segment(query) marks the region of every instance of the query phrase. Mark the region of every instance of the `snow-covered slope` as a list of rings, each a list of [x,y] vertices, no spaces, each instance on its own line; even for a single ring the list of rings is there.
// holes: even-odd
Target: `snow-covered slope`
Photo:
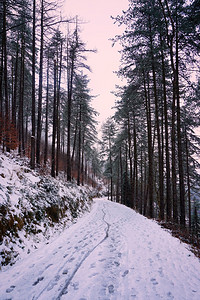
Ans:
[[[9,154],[4,154],[0,153],[0,268],[13,263],[25,255],[40,247],[52,237],[54,237],[73,222],[85,211],[89,210],[92,200],[94,189],[87,187],[79,187],[74,184],[66,182],[62,177],[55,179],[50,176],[42,175],[35,171],[31,170],[28,166],[28,161],[25,159],[19,159],[15,153]]]
[[[170,299],[179,300],[200,300],[200,261],[177,239],[172,237],[170,233],[162,229],[157,223],[142,216],[130,209],[122,205],[110,202],[104,199],[95,200],[91,212],[79,219],[77,223],[65,230],[62,234],[49,244],[31,254],[24,259],[19,261],[8,270],[0,273],[0,300],[11,299],[22,300],[33,299],[48,300],[46,299],[81,300],[129,300],[133,299],[144,300]]]

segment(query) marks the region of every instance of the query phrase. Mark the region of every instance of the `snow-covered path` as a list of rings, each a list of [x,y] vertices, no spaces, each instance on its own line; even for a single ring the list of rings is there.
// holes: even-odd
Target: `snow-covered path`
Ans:
[[[156,223],[141,216],[125,206],[101,199],[96,200],[91,213],[78,220],[78,222],[67,229],[56,239],[51,243],[36,251],[17,263],[6,271],[0,273],[0,299],[15,299],[19,300],[42,299],[46,300],[55,299],[78,300],[127,300],[132,299],[147,300],[165,299],[186,300],[200,300],[200,261],[177,239],[173,238],[170,234],[159,227]]]

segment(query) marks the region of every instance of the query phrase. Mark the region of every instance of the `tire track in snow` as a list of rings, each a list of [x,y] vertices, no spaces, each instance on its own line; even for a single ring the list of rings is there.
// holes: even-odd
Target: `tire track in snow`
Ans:
[[[78,271],[82,265],[92,252],[99,246],[108,238],[109,234],[110,224],[105,220],[106,214],[103,208],[102,209],[103,215],[103,219],[102,219],[107,226],[106,230],[105,231],[105,237],[90,250],[89,250],[77,266],[71,275],[65,283],[64,287],[63,288],[56,299],[56,300],[60,300],[63,295],[68,293],[67,292],[68,287],[75,275]],[[103,204],[104,208],[106,207]]]
[[[88,250],[80,261],[76,266],[76,267],[70,276],[65,282],[64,286],[57,297],[54,299],[59,300],[60,300],[63,295],[67,294],[67,291],[68,287],[76,274],[80,268],[93,251],[99,246],[108,238],[109,234],[110,227],[111,225],[105,220],[106,214],[105,209],[105,205],[103,204],[102,212],[103,214],[102,221],[106,224],[105,235],[92,249]],[[33,297],[32,300],[36,300],[40,298],[40,297],[45,291],[51,283],[50,281],[49,283],[39,294],[39,295]],[[65,267],[63,266],[62,266],[59,271],[63,268]]]

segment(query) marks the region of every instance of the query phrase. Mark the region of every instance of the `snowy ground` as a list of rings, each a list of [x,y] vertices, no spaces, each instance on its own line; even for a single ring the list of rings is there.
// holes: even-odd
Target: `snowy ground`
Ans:
[[[166,299],[185,300],[200,300],[200,262],[178,239],[174,238],[166,231],[162,229],[153,221],[145,218],[126,207],[103,199],[96,199],[91,212],[80,219],[52,242],[21,260],[8,270],[0,273],[0,299],[8,299],[27,300],[34,299],[99,300],[127,300],[132,299],[147,300]]]
[[[89,210],[93,197],[97,192],[94,188],[87,186],[78,186],[74,183],[68,183],[62,173],[56,178],[39,173],[30,169],[28,159],[20,159],[15,152],[4,154],[0,152],[0,270],[7,268],[7,264],[12,264],[36,249],[43,246],[48,240],[55,239],[64,228],[68,227],[78,219],[84,212]]]

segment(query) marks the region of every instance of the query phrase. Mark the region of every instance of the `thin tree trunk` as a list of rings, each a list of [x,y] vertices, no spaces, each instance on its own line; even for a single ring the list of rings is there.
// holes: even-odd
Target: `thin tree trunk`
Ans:
[[[128,153],[129,157],[130,171],[130,190],[131,196],[130,194],[131,200],[130,198],[131,206],[133,209],[135,206],[135,192],[134,194],[135,186],[135,177],[133,173],[133,169],[132,154],[131,148],[132,148],[131,142],[131,138],[130,121],[130,117],[128,112]],[[134,150],[135,152],[135,147]]]
[[[9,137],[8,133],[9,129],[8,127],[9,119],[9,114],[8,95],[8,83],[7,64],[7,40],[6,29],[6,25],[7,19],[6,21],[7,9],[7,1],[5,0],[3,0],[3,29],[2,40],[3,48],[4,66],[4,71],[3,69],[4,77],[4,88],[5,106],[5,135],[6,147],[6,151],[10,152],[10,149],[8,145],[9,141]]]
[[[185,195],[184,180],[183,163],[182,146],[181,127],[180,105],[180,101],[179,84],[179,55],[178,50],[179,52],[178,37],[179,39],[178,32],[178,27],[177,12],[176,15],[176,86],[177,106],[177,130],[178,150],[178,156],[179,176],[179,181],[180,201],[180,224],[185,227],[185,201],[184,197]]]
[[[78,170],[76,171],[78,171],[77,178],[77,185],[80,185],[80,181],[81,167],[81,120],[82,122],[81,117],[81,105],[80,103],[79,119],[79,127],[78,142],[78,162],[77,166]]]
[[[55,175],[56,162],[55,153],[56,135],[56,121],[57,115],[56,111],[57,107],[57,87],[56,89],[57,85],[57,67],[56,60],[54,60],[54,97],[53,114],[53,126],[52,143],[52,150],[51,167],[51,176],[54,177],[55,177],[56,173]]]
[[[35,50],[35,42],[36,44],[35,37],[35,16],[36,4],[36,0],[33,0],[33,21],[32,46],[32,112],[31,116],[32,126],[31,147],[31,156],[30,165],[33,170],[35,167],[35,55],[36,57]]]
[[[71,118],[72,100],[72,88],[74,73],[74,54],[72,57],[72,62],[71,71],[68,78],[68,111],[67,128],[67,180],[70,181],[71,181],[72,177],[71,176],[71,139]]]
[[[150,103],[150,99],[148,96],[147,92],[145,76],[144,71],[143,70],[144,89],[145,95],[145,99],[146,115],[147,121],[148,141],[148,184],[148,192],[149,206],[149,210],[148,214],[150,218],[153,218],[154,213],[153,210],[153,156],[152,137],[151,112]],[[145,214],[146,212],[146,205],[145,207]]]
[[[109,138],[109,154],[110,168],[110,175],[111,189],[111,201],[113,201],[113,177],[112,162],[112,157],[111,148],[111,144],[110,135]]]
[[[49,110],[49,54],[48,52],[47,65],[47,81],[46,98],[46,106],[45,123],[45,139],[44,156],[44,164],[46,167],[48,156],[48,126]]]
[[[14,125],[15,127],[16,125],[16,110],[17,94],[18,77],[18,67],[19,61],[18,63],[19,49],[19,42],[17,38],[17,45],[16,56],[15,63],[14,80],[14,86],[13,97],[12,114],[12,121]]]
[[[155,111],[156,125],[157,135],[158,149],[159,169],[159,197],[160,203],[159,208],[160,206],[160,213],[159,211],[160,219],[163,220],[164,218],[164,199],[163,180],[163,168],[162,153],[161,142],[160,133],[159,114],[159,106],[157,92],[156,76],[155,67],[155,63],[153,49],[152,29],[151,28],[151,20],[149,16],[150,41],[151,49],[151,61],[152,65],[153,81],[154,96],[155,102]]]
[[[44,28],[43,24],[44,18],[44,0],[41,0],[41,23],[40,27],[41,31],[40,36],[40,59],[39,78],[39,86],[38,105],[38,110],[37,127],[37,131],[36,150],[36,162],[39,167],[40,164],[40,152],[41,140],[42,122],[41,118],[42,114],[42,97],[43,79],[43,57],[44,37],[43,39],[44,32]]]
[[[58,83],[57,100],[57,148],[56,165],[56,175],[58,176],[59,169],[60,151],[60,88],[61,84],[62,66],[62,41],[61,41],[60,58],[59,75]]]
[[[4,116],[3,115],[3,89],[2,91],[3,87],[3,76],[4,60],[4,53],[3,48],[4,50],[3,44],[3,40],[2,38],[1,50],[1,54],[0,69],[0,117]],[[2,124],[0,124],[0,129],[2,133],[2,127],[1,129]]]
[[[189,161],[189,153],[188,140],[186,126],[185,129],[185,133],[186,149],[186,158],[187,174],[187,181],[188,197],[188,206],[189,222],[189,230],[191,230],[191,195],[190,178]]]
[[[19,153],[20,155],[24,155],[25,153],[24,134],[24,37],[22,37],[21,46],[21,51],[20,74],[20,87],[19,106],[19,111],[18,124],[19,142]]]
[[[143,191],[143,187],[145,184],[144,185],[143,169],[143,152],[141,147],[141,154],[140,169],[141,176],[140,180],[141,184],[140,182],[140,203],[139,210],[140,214],[143,214],[143,199],[144,195]]]
[[[74,164],[74,159],[76,147],[76,143],[78,130],[78,108],[77,110],[77,114],[76,118],[75,131],[74,136],[73,147],[71,159],[71,166],[73,172]]]
[[[160,36],[161,44],[161,52],[162,64],[162,68],[163,88],[164,105],[164,109],[165,129],[165,144],[166,164],[166,193],[167,219],[169,222],[171,219],[172,206],[171,201],[171,190],[170,171],[170,166],[169,151],[169,147],[168,122],[168,118],[167,99],[166,83],[165,66],[163,49],[163,43],[162,36]]]
[[[84,131],[83,133],[82,142],[81,157],[81,183],[83,187],[84,185],[84,179],[85,181],[84,174],[84,141],[85,143],[84,136]]]
[[[134,177],[133,175],[134,181],[134,191],[135,205],[138,210],[138,162],[137,145],[136,129],[135,126],[135,117],[134,119],[134,138],[133,136],[134,142]]]
[[[120,184],[121,190],[120,191],[121,195],[121,199],[120,200],[121,204],[125,204],[124,203],[122,195],[122,191],[123,177],[123,166],[122,159],[122,155],[121,146],[119,151],[120,159],[120,179],[121,183]]]

